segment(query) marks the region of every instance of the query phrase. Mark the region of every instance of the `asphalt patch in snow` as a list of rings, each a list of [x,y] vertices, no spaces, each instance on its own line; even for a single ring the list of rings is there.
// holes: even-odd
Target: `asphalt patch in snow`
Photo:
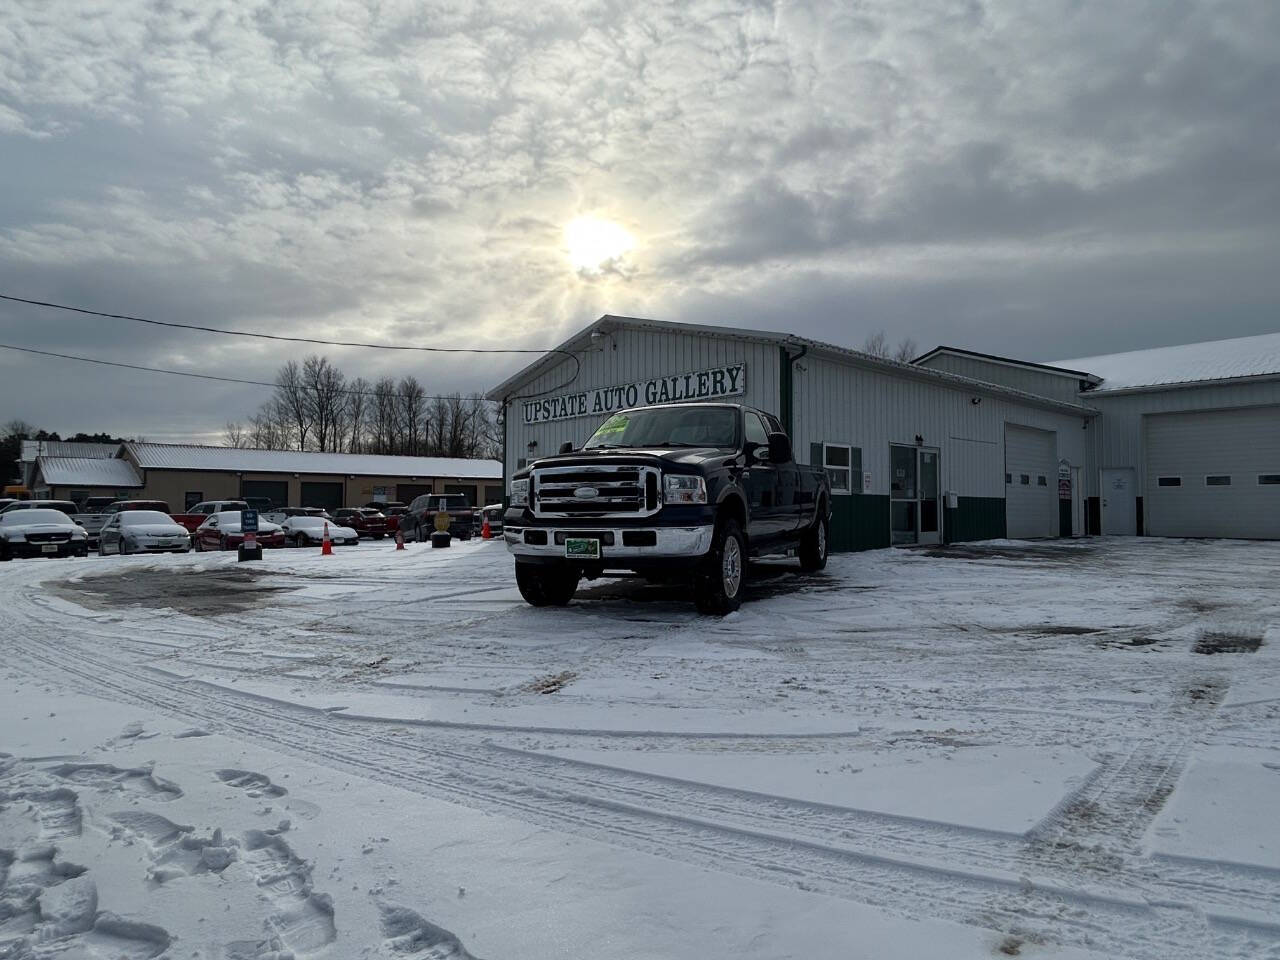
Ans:
[[[1193,653],[1205,655],[1240,653],[1252,653],[1258,650],[1262,642],[1262,633],[1206,630],[1202,632],[1193,649]]]
[[[166,607],[188,615],[204,617],[219,617],[231,612],[244,612],[261,608],[271,595],[298,589],[278,584],[281,574],[238,566],[230,569],[181,571],[172,569],[146,569],[58,584],[53,588],[77,604],[97,609],[148,607]]]
[[[1043,563],[1075,564],[1091,557],[1098,551],[1096,547],[1080,544],[1064,545],[1020,544],[963,543],[921,549],[921,554],[933,558],[977,561],[988,560],[1006,560]]]

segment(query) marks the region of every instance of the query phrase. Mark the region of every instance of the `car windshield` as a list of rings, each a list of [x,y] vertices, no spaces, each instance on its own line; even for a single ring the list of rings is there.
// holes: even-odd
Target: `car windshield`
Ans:
[[[241,517],[241,511],[221,511],[212,515],[217,519],[220,525],[239,525]]]
[[[668,407],[629,411],[612,416],[599,427],[585,445],[585,449],[688,447],[735,447],[737,439],[737,411],[731,407]]]
[[[127,525],[137,525],[156,524],[173,525],[174,521],[167,515],[158,511],[150,510],[136,510],[122,513],[121,523]]]
[[[288,524],[295,529],[304,527],[311,528],[319,528],[329,521],[322,517],[318,516],[304,516],[291,517]]]
[[[70,522],[69,516],[59,510],[51,509],[36,508],[25,510],[7,512],[0,518],[0,522],[11,524],[28,524],[51,523],[65,524]]]

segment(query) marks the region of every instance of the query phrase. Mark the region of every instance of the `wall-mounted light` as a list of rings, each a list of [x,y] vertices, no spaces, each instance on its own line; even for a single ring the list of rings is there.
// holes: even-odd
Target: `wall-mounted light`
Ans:
[[[982,402],[982,398],[977,396],[973,396],[970,401],[972,405],[980,405]]]
[[[537,440],[530,440],[527,445],[527,451],[531,454],[535,451],[538,445]]]
[[[915,442],[917,446],[922,446],[924,441],[923,435],[917,434],[915,437]]]

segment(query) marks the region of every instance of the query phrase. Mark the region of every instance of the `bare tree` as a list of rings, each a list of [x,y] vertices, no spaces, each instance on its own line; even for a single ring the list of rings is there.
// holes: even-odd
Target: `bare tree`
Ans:
[[[887,339],[884,331],[881,330],[867,336],[862,348],[863,352],[875,357],[886,358],[889,356],[889,348]]]
[[[343,414],[343,418],[346,435],[346,444],[347,452],[355,453],[360,452],[367,443],[364,436],[369,410],[369,401],[370,385],[362,376],[349,381]]]
[[[395,453],[398,446],[398,412],[395,381],[389,377],[383,377],[375,384],[372,411],[372,446],[374,452],[385,453]]]
[[[278,407],[286,411],[292,426],[293,438],[299,450],[306,450],[312,427],[312,417],[306,384],[302,370],[296,360],[290,360],[277,372],[275,397]]]
[[[400,380],[397,386],[397,409],[403,449],[399,452],[405,455],[424,455],[426,445],[423,432],[426,419],[427,405],[425,390],[415,377],[407,376]]]
[[[227,421],[224,430],[224,446],[235,448],[242,448],[248,446],[248,440],[245,428],[241,423],[233,421]]]
[[[302,382],[305,395],[305,403],[317,448],[323,452],[337,449],[336,436],[339,421],[346,401],[345,390],[345,376],[324,357],[313,355],[305,358],[302,369]]]
[[[906,337],[898,344],[893,353],[893,359],[897,360],[904,363],[911,363],[919,354],[918,345],[914,339],[910,337]]]

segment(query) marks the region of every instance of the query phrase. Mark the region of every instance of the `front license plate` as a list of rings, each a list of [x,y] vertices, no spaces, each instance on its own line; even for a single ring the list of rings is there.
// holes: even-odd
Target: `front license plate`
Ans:
[[[600,540],[596,538],[568,538],[565,542],[565,554],[567,558],[573,559],[596,560],[600,559]]]
[[[57,553],[59,549],[57,545],[53,544],[46,544],[41,546],[41,551],[44,553]]]

